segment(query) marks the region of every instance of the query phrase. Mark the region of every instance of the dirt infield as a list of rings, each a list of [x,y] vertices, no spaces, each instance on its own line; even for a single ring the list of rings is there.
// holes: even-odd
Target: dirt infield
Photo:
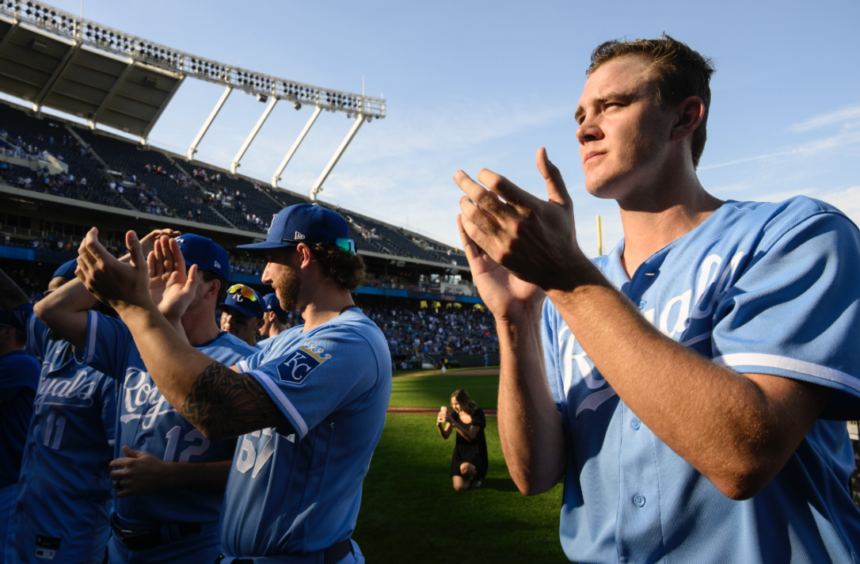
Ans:
[[[435,414],[439,413],[439,409],[414,407],[389,407],[386,413],[398,413],[421,414]],[[497,417],[497,409],[483,409],[485,416],[490,417]]]
[[[447,375],[498,375],[500,369],[496,368],[481,368],[481,369],[449,371]],[[419,376],[438,375],[443,375],[441,371],[437,370],[429,370],[427,371],[393,376],[393,378],[402,378]]]

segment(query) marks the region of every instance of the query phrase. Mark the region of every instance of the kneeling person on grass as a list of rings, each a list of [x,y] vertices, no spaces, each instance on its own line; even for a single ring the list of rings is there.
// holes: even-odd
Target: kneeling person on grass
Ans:
[[[134,258],[130,267],[113,260],[90,232],[81,247],[81,276],[89,289],[113,305],[130,329],[145,362],[168,402],[210,439],[241,436],[230,472],[221,523],[222,564],[265,556],[266,562],[348,564],[365,562],[357,544],[351,540],[361,500],[361,486],[382,431],[391,390],[390,354],[382,332],[354,305],[350,292],[364,280],[364,266],[348,236],[348,226],[341,216],[318,206],[296,205],[279,212],[265,242],[241,247],[265,254],[268,263],[262,281],[273,286],[284,310],[300,311],[306,323],[265,342],[262,350],[230,368],[186,345],[178,319],[200,280],[193,266],[186,277],[183,258],[176,243],[165,238],[156,245],[166,260],[149,264],[154,277],[169,280],[160,311],[149,297],[150,274],[132,232],[126,240]]]
[[[484,413],[462,388],[454,392],[450,398],[452,409],[442,408],[437,418],[437,428],[443,439],[447,440],[455,428],[457,432],[455,448],[451,465],[451,474],[454,489],[458,491],[479,488],[488,470],[488,452],[484,430],[487,424]]]

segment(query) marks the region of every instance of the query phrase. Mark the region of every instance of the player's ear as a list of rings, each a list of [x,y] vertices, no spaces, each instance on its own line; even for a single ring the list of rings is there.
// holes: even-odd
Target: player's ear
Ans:
[[[214,277],[211,281],[207,282],[204,281],[204,299],[213,298],[218,299],[221,286],[221,281]]]
[[[307,268],[313,261],[313,255],[311,250],[309,246],[304,243],[300,243],[296,248],[296,250],[299,254],[301,263],[299,268]]]
[[[670,140],[678,140],[691,136],[703,119],[706,111],[704,102],[698,96],[690,96],[681,102],[676,110],[674,118],[675,120],[670,135]]]

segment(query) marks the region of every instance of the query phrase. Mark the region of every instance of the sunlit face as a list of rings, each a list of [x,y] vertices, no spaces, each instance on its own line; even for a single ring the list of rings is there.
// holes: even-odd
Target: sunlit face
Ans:
[[[266,255],[267,264],[262,277],[262,282],[272,286],[283,310],[288,311],[299,311],[299,300],[302,287],[297,265],[292,264],[297,261],[298,253],[290,251],[281,251]]]
[[[455,412],[460,413],[462,409],[462,407],[455,396],[452,396],[450,400],[451,402],[452,407]]]
[[[632,191],[641,186],[649,186],[661,173],[661,167],[668,154],[670,134],[673,121],[671,112],[663,110],[658,105],[655,88],[649,79],[649,64],[640,56],[626,56],[608,62],[598,68],[587,80],[576,113],[576,119],[579,126],[576,133],[580,146],[580,153],[588,192],[598,197],[622,200],[632,195]]]

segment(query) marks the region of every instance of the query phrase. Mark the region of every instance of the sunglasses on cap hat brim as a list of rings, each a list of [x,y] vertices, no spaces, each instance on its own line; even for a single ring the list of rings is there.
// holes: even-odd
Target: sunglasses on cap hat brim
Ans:
[[[354,240],[347,238],[337,238],[333,243],[341,251],[355,254],[355,245]],[[300,243],[313,244],[331,245],[332,243],[314,243],[303,240],[285,239],[281,239],[281,242],[291,243],[297,245]]]
[[[232,286],[227,290],[227,294],[230,295],[241,292],[242,297],[248,299],[253,302],[257,302],[257,296],[255,292],[250,288],[241,284],[237,284]]]

